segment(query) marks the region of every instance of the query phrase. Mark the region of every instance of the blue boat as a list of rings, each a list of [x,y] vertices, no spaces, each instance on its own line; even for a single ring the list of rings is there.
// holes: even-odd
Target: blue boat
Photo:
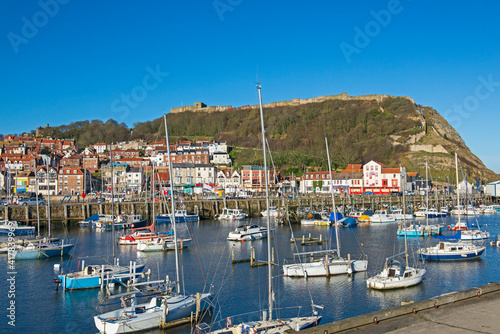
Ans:
[[[116,265],[107,264],[102,266],[96,265],[89,265],[85,267],[80,271],[62,275],[58,275],[58,279],[55,282],[62,285],[63,289],[89,289],[101,287],[101,279],[103,279],[103,285],[106,285],[106,281],[111,283],[117,281],[114,277],[115,275],[124,274],[130,274],[132,267],[128,267]],[[146,265],[138,265],[135,269],[135,273],[142,273]],[[122,282],[126,282],[130,277],[119,280]]]
[[[36,227],[31,226],[23,225],[16,221],[12,221],[4,220],[0,222],[0,234],[13,236],[11,235],[13,234],[14,236],[21,235],[29,235],[34,234],[35,228]]]
[[[200,219],[198,214],[191,215],[187,214],[186,210],[176,210],[174,214],[175,216],[175,222],[177,223],[194,222],[198,222]],[[171,215],[169,214],[163,214],[156,216],[156,220],[157,224],[166,224],[171,223]]]
[[[421,249],[420,251],[420,255],[423,260],[434,261],[448,261],[467,260],[479,258],[484,252],[486,247],[482,246],[477,246],[471,243],[465,243],[459,242],[455,243],[451,242],[439,242],[439,244],[435,246]]]
[[[26,245],[12,251],[9,257],[19,260],[23,260],[40,259],[52,257],[68,255],[74,246],[73,244],[67,243],[56,243],[44,242],[40,241],[37,243],[31,243],[31,242]]]

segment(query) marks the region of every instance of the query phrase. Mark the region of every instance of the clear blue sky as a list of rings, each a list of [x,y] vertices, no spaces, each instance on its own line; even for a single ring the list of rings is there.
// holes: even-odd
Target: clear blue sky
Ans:
[[[209,105],[244,105],[258,103],[254,86],[257,76],[263,87],[263,101],[268,102],[346,92],[351,95],[384,94],[411,96],[417,103],[433,107],[450,121],[473,151],[494,171],[500,172],[500,155],[495,134],[500,118],[500,27],[498,23],[500,4],[496,2],[434,1],[279,1],[235,0],[197,1],[109,1],[53,0],[29,1],[5,0],[0,3],[1,31],[0,134],[20,133],[48,123],[54,126],[87,119],[113,119],[131,126],[135,123],[154,119],[170,108],[202,101]]]

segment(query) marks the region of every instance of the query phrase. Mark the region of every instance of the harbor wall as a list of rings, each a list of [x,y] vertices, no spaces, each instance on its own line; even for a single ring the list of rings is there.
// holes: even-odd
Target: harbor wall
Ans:
[[[183,204],[189,214],[198,213],[202,219],[213,219],[215,215],[221,213],[224,207],[241,209],[252,217],[259,217],[266,206],[266,200],[262,198],[248,198],[250,199],[184,200]],[[113,210],[112,203],[81,202],[77,203],[51,204],[50,209],[50,221],[61,221],[67,223],[71,221],[78,221],[89,217],[94,214],[111,214]],[[404,199],[400,196],[357,195],[355,196],[337,196],[335,200],[337,207],[345,208],[350,207],[379,209],[393,206],[402,207]],[[36,224],[38,217],[43,225],[48,219],[48,209],[46,205],[39,207],[39,215],[37,216],[37,206],[25,206],[11,205],[0,207],[0,216],[4,219],[16,220],[32,225]],[[276,198],[270,199],[270,205],[279,207],[288,208],[289,212],[295,212],[300,207],[307,207],[314,211],[319,211],[332,206],[332,199],[328,196],[322,197]],[[120,202],[114,204],[114,212],[118,214],[139,214],[144,218],[151,218],[153,214],[169,213],[170,202],[155,202],[154,208],[152,202]],[[453,206],[456,202],[456,197],[449,195],[441,195],[436,198],[429,198],[429,206],[440,207],[444,205]],[[427,205],[425,196],[411,196],[412,209]],[[476,195],[473,200],[475,205],[492,203],[492,197]],[[410,208],[407,204],[407,212],[410,212]]]

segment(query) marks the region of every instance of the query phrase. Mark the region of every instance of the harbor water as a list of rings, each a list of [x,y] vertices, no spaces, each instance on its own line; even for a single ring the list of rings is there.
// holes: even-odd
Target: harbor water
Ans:
[[[340,229],[341,255],[355,260],[364,254],[368,256],[368,272],[329,277],[297,278],[283,277],[281,266],[285,260],[290,261],[293,253],[335,248],[335,230],[325,226],[308,226],[292,225],[295,238],[309,237],[327,239],[331,242],[320,245],[302,245],[290,242],[291,230],[288,225],[275,225],[272,235],[275,265],[273,270],[276,307],[273,317],[297,315],[298,309],[292,307],[301,306],[300,314],[306,315],[311,313],[311,298],[315,305],[322,305],[324,310],[318,310],[323,317],[322,324],[400,305],[405,300],[418,301],[449,292],[466,289],[500,280],[500,248],[488,246],[485,253],[480,260],[453,262],[430,262],[417,265],[428,269],[423,283],[415,287],[391,291],[374,291],[366,288],[366,279],[380,272],[384,266],[385,258],[404,251],[404,238],[396,237],[397,223],[390,223]],[[104,310],[98,306],[104,295],[99,289],[64,292],[52,282],[59,272],[54,269],[54,264],[60,264],[62,270],[69,272],[81,265],[82,257],[86,257],[85,264],[97,264],[103,261],[93,256],[112,255],[112,232],[97,232],[91,229],[72,226],[67,234],[75,244],[71,257],[17,261],[9,264],[4,253],[0,257],[2,288],[0,297],[3,313],[0,325],[0,333],[96,333],[93,317]],[[265,308],[267,304],[267,266],[250,267],[249,263],[232,264],[231,253],[233,249],[236,260],[250,258],[251,248],[254,247],[257,261],[265,261],[267,254],[267,240],[232,242],[225,240],[229,232],[242,223],[204,220],[193,224],[179,224],[179,236],[191,235],[193,242],[190,247],[179,252],[182,282],[186,293],[206,291],[212,286],[215,308],[212,315],[219,320],[238,314],[245,314],[241,320],[257,320],[259,315],[251,312]],[[152,272],[152,279],[163,279],[168,275],[171,280],[175,279],[175,252],[138,254],[134,246],[117,246],[116,253],[121,265],[128,265],[130,261],[142,260]],[[410,264],[414,263],[418,248],[436,244],[439,240],[432,238],[407,238]],[[500,234],[499,214],[477,216],[479,224],[493,236]],[[150,333],[188,333],[192,329],[187,325],[179,328],[165,330],[155,329]],[[448,217],[443,220],[431,219],[431,223],[440,222],[447,225],[456,223],[457,217]],[[242,222],[265,225],[265,219],[250,219]],[[12,312],[8,309],[13,301],[15,306],[14,322],[10,324]],[[119,302],[106,308],[121,307]],[[166,230],[171,227],[163,225],[160,230]]]

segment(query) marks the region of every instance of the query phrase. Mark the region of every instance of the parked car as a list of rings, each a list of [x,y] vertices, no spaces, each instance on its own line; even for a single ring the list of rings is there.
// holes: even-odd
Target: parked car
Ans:
[[[37,205],[37,198],[35,197],[30,197],[30,198],[18,200],[18,204],[21,205]],[[39,198],[38,199],[38,204],[40,205],[44,205],[46,204],[46,200]]]

